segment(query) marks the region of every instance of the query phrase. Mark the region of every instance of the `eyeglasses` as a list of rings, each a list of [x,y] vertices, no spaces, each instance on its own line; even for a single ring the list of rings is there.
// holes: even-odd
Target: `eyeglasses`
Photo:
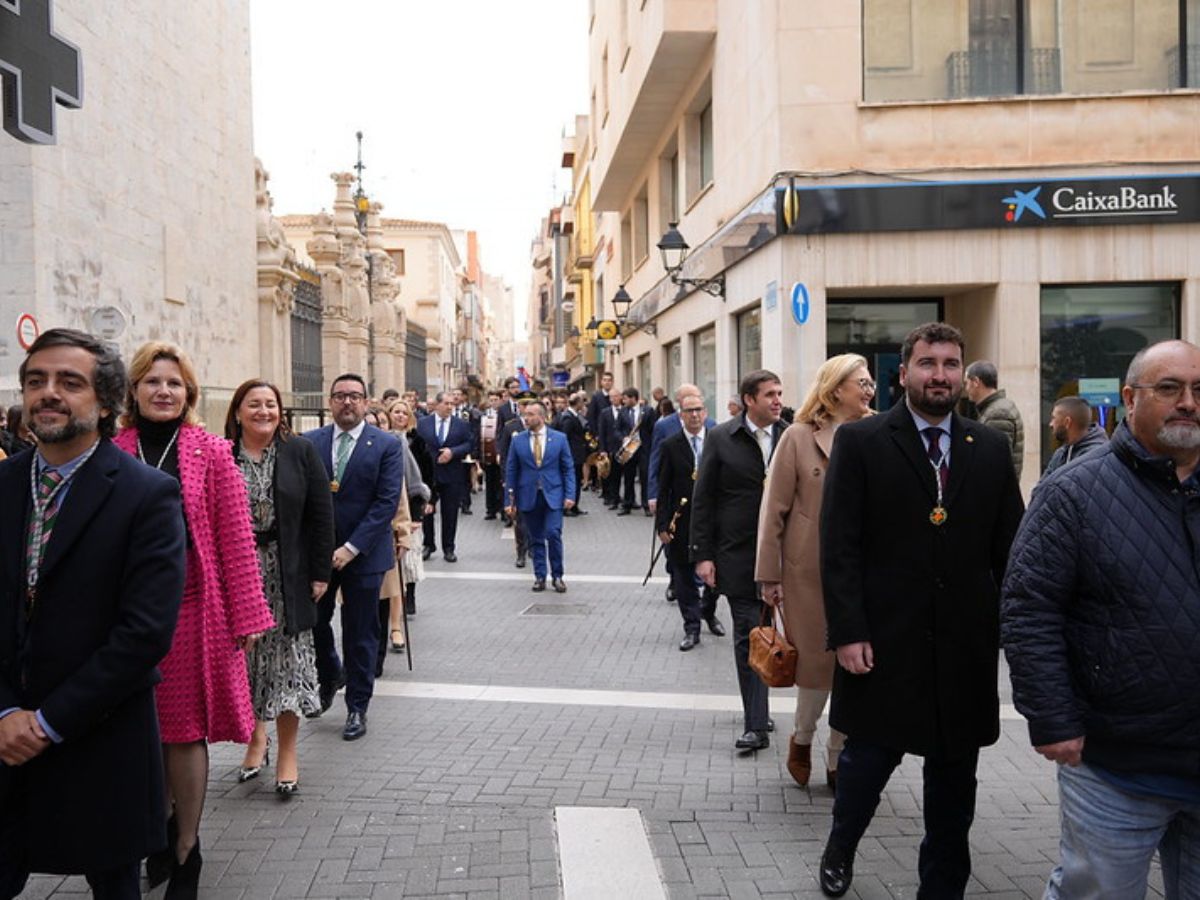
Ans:
[[[860,378],[855,380],[858,385],[863,391],[873,393],[876,391],[876,382],[869,378]]]
[[[366,394],[359,392],[335,392],[330,395],[331,400],[336,403],[359,402],[366,399]]]
[[[1172,380],[1163,380],[1153,384],[1137,383],[1131,383],[1127,386],[1136,389],[1149,389],[1157,400],[1164,402],[1174,402],[1179,400],[1183,395],[1185,389],[1190,389],[1192,399],[1200,403],[1200,382],[1195,382],[1190,385]]]
[[[700,406],[702,407],[686,408],[681,408],[681,414],[695,414],[702,413],[706,412],[706,407]]]

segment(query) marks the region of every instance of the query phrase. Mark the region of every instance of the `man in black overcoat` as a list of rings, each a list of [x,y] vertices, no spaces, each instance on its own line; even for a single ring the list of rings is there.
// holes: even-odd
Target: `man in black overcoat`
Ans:
[[[764,608],[754,578],[759,509],[769,461],[784,429],[779,417],[782,409],[782,387],[777,375],[762,369],[746,374],[739,387],[745,411],[708,431],[693,497],[690,536],[690,559],[703,582],[728,599],[733,617],[735,660],[744,715],[744,732],[734,743],[738,750],[755,751],[769,746],[768,688],[749,665],[749,632],[760,623]]]
[[[907,752],[924,757],[925,834],[919,857],[920,897],[962,897],[970,871],[968,834],[974,813],[978,751],[998,740],[999,585],[1024,508],[1007,440],[998,432],[952,412],[963,390],[963,340],[957,329],[939,322],[914,328],[902,344],[900,375],[906,398],[887,413],[842,426],[837,432],[826,477],[821,518],[821,557],[829,646],[838,653],[829,725],[849,735],[839,760],[832,830],[819,869],[821,888],[828,896],[840,896],[850,887],[854,853],[894,768]]]
[[[633,507],[637,505],[634,484],[636,478],[641,487],[641,504],[646,516],[651,516],[647,493],[648,470],[653,426],[658,417],[656,411],[641,400],[638,388],[628,387],[622,391],[622,408],[619,415],[618,432],[623,440],[635,433],[642,444],[623,469],[623,501],[620,515],[630,514]]]
[[[600,424],[600,414],[603,410],[611,408],[612,404],[611,395],[614,384],[614,377],[612,372],[603,372],[600,377],[598,389],[594,391],[588,403],[586,417],[588,428],[591,434],[598,436]]]
[[[584,413],[587,396],[584,392],[577,392],[569,397],[567,409],[561,414],[559,428],[567,437],[573,461],[575,476],[575,506],[564,512],[564,516],[575,517],[588,514],[579,508],[584,463],[589,453],[586,423],[584,419]]]
[[[0,463],[0,682],[0,899],[19,895],[30,871],[85,875],[96,898],[138,898],[138,861],[166,845],[166,805],[154,686],[159,680],[157,665],[170,648],[184,585],[185,531],[177,482],[115,448],[110,441],[126,392],[126,374],[116,351],[83,332],[54,328],[36,340],[20,370],[25,418],[38,440],[38,449]]]
[[[598,437],[600,450],[606,454],[610,461],[610,472],[603,484],[603,497],[606,508],[615,509],[620,505],[620,493],[624,467],[618,460],[623,438],[621,431],[621,392],[615,389],[611,391],[609,405],[597,412],[596,426],[592,433]]]
[[[663,441],[659,454],[659,470],[657,481],[661,501],[656,508],[656,531],[672,564],[668,568],[684,627],[684,638],[678,647],[683,652],[689,651],[699,644],[701,620],[707,622],[710,632],[721,637],[726,633],[716,614],[716,593],[706,589],[702,597],[696,581],[695,570],[689,563],[689,539],[693,494],[707,431],[706,408],[700,394],[690,394],[683,397],[679,415],[683,428]]]

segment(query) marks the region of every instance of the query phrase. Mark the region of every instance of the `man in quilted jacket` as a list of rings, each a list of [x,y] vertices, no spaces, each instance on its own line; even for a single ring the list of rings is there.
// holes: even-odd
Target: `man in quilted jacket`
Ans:
[[[1165,341],[1142,350],[1131,362],[1121,394],[1129,413],[1108,444],[1043,479],[1013,546],[1002,597],[1002,636],[1012,676],[1015,704],[1028,721],[1031,742],[1040,754],[1057,764],[1061,813],[1060,862],[1049,878],[1047,898],[1120,898],[1144,896],[1152,856],[1160,853],[1166,898],[1200,897],[1200,474],[1200,348],[1184,341]]]
[[[999,431],[1009,440],[1014,469],[1019,480],[1022,472],[1024,452],[1024,434],[1022,417],[1016,405],[998,385],[998,372],[994,363],[982,360],[974,362],[966,368],[965,392],[978,411],[978,421]]]

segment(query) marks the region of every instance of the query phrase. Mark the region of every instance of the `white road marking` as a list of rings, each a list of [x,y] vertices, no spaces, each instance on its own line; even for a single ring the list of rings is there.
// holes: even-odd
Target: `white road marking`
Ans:
[[[476,572],[446,571],[438,569],[432,569],[427,566],[425,572],[425,578],[432,579],[487,581],[532,581],[532,575],[510,572]],[[606,575],[581,575],[568,572],[563,576],[567,584],[631,584],[641,586],[642,577],[636,576]],[[648,585],[666,585],[670,580],[664,576],[650,577]]]
[[[555,807],[555,814],[564,900],[666,900],[667,896],[646,833],[641,814],[636,808]]]
[[[375,682],[375,696],[405,698],[493,702],[661,709],[700,712],[741,712],[740,696],[726,695],[631,691],[416,682],[400,682],[380,679]],[[770,701],[771,714],[783,723],[795,712],[794,696],[778,690]],[[1000,717],[1005,720],[1018,720],[1022,718],[1012,705],[1002,704]]]

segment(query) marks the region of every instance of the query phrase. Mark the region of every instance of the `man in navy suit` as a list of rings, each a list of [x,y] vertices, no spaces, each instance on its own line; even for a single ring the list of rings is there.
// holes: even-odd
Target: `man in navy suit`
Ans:
[[[166,815],[160,735],[154,697],[158,663],[170,648],[184,586],[185,533],[178,483],[114,447],[111,442],[127,391],[125,370],[116,351],[85,332],[53,328],[36,340],[19,371],[26,422],[38,440],[37,448],[0,463],[0,735],[0,898],[20,895],[30,871],[85,875],[96,898],[139,898],[138,861],[166,845]]]
[[[327,591],[319,602],[319,618],[314,633],[322,709],[328,709],[341,683],[346,685],[347,717],[342,737],[349,742],[367,734],[366,713],[373,691],[379,641],[378,598],[384,575],[396,565],[391,526],[402,493],[404,464],[401,444],[388,434],[364,422],[367,405],[367,390],[363,377],[350,373],[337,377],[330,390],[330,406],[335,423],[305,434],[318,449],[329,476],[334,505],[336,550],[333,559],[333,573]],[[341,616],[344,668],[334,645],[331,623],[339,587],[342,594]]]
[[[533,591],[545,591],[548,554],[549,569],[555,591],[561,593],[567,590],[563,577],[562,519],[564,510],[574,508],[575,476],[573,460],[566,436],[560,432],[546,427],[546,407],[540,401],[527,404],[523,412],[526,429],[514,436],[508,450],[505,481],[510,515],[520,510],[532,552],[535,578]]]
[[[468,423],[454,414],[453,398],[451,392],[438,392],[435,398],[435,412],[418,421],[417,430],[435,458],[435,476],[441,525],[441,537],[444,559],[452,564],[458,560],[455,553],[457,524],[460,507],[467,490],[467,472],[462,460],[474,450],[474,436]],[[435,549],[433,513],[424,519],[424,558],[428,559]]]
[[[640,483],[643,508],[647,517],[651,515],[647,494],[650,445],[657,413],[640,399],[638,388],[626,387],[622,393],[622,406],[618,419],[618,432],[622,441],[635,434],[642,444],[623,468],[624,498],[622,508],[618,515],[628,515],[636,504],[635,479]]]

